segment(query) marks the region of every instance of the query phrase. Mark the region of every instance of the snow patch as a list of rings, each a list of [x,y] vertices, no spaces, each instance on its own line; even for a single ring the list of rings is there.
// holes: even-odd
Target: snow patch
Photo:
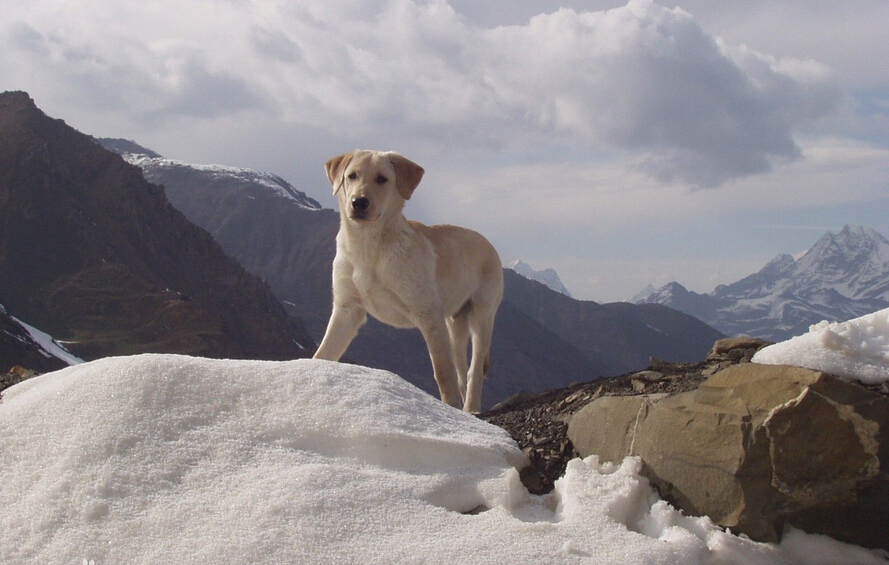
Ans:
[[[219,165],[212,165],[190,164],[161,157],[153,157],[144,154],[122,153],[121,156],[129,163],[144,169],[188,169],[200,172],[213,177],[224,177],[258,185],[270,190],[276,195],[293,201],[303,208],[313,210],[318,210],[322,207],[318,204],[277,175],[255,171],[251,169]]]
[[[858,380],[868,384],[880,383],[889,381],[889,309],[885,309],[841,323],[821,322],[811,326],[809,332],[762,349],[753,358],[754,362],[765,364],[776,364],[800,366]]]
[[[55,357],[63,361],[69,365],[74,365],[85,362],[82,359],[72,354],[61,344],[48,334],[30,325],[15,317],[10,315],[10,318],[25,329],[32,341],[42,349],[41,354],[48,358]],[[6,312],[4,307],[0,304],[0,311]]]
[[[503,430],[441,403],[391,373],[313,359],[279,362],[207,360],[175,355],[142,355],[89,362],[31,379],[6,390],[0,408],[0,530],[0,562],[7,563],[282,563],[500,563],[731,564],[820,563],[823,555],[840,556],[843,563],[885,563],[875,552],[792,531],[783,545],[761,544],[723,532],[706,518],[687,518],[661,500],[640,474],[641,461],[629,457],[621,465],[600,464],[595,456],[571,461],[552,495],[532,496],[522,487],[517,469],[526,463],[525,456]]]

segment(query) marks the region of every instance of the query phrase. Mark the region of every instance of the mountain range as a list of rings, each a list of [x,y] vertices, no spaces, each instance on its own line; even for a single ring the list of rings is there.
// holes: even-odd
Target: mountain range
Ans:
[[[163,187],[172,204],[193,222],[210,232],[226,251],[249,270],[266,280],[290,312],[300,317],[316,342],[322,338],[331,310],[331,269],[340,217],[336,211],[322,208],[295,188],[272,186],[264,174],[220,166],[192,165],[165,158],[128,140],[100,139],[101,144],[142,168],[146,179]],[[721,334],[694,318],[657,305],[601,304],[576,300],[505,269],[506,293],[496,321],[491,370],[485,386],[485,406],[521,391],[537,391],[646,367],[653,355],[682,361],[701,358]],[[419,332],[392,328],[371,319],[350,347],[346,360],[395,372],[426,391],[435,392],[427,350]],[[319,182],[327,181],[319,172]]]
[[[170,204],[161,188],[145,180],[141,170],[99,145],[94,139],[43,113],[25,92],[0,93],[0,302],[8,313],[63,342],[72,353],[84,359],[145,352],[167,352],[216,357],[286,359],[309,355],[314,344],[299,319],[289,316],[268,286],[226,254],[209,233],[193,224]]]
[[[778,255],[757,272],[732,284],[719,286],[710,294],[701,294],[690,291],[677,282],[672,282],[640,299],[637,303],[655,303],[665,305],[694,316],[728,335],[744,334],[776,341],[781,341],[808,331],[809,326],[823,320],[844,321],[889,307],[889,241],[871,228],[847,224],[838,234],[826,233],[805,253],[797,257],[787,254]]]
[[[50,371],[57,363],[40,364],[47,350],[61,344],[80,359],[150,352],[167,352],[209,357],[291,359],[310,355],[324,331],[331,306],[331,267],[340,217],[275,175],[230,167],[191,165],[170,160],[126,140],[96,140],[43,113],[25,92],[0,93],[0,304],[4,306],[0,339],[0,372],[18,363]],[[721,334],[692,317],[658,305],[599,304],[574,300],[506,269],[506,297],[498,313],[493,350],[493,366],[485,390],[485,407],[520,391],[534,392],[646,367],[652,355],[681,361],[700,358]],[[351,347],[346,360],[393,371],[429,392],[435,389],[426,347],[419,332],[392,328],[371,320]]]

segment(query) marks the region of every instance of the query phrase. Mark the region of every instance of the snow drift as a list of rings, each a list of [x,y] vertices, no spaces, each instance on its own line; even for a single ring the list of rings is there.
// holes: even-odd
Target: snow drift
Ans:
[[[662,501],[639,475],[640,460],[627,458],[621,466],[600,465],[595,457],[573,461],[552,495],[531,497],[520,483],[517,469],[526,458],[504,431],[445,405],[390,373],[335,363],[306,360],[287,362],[223,361],[168,355],[144,355],[90,362],[32,379],[4,391],[0,411],[0,562],[7,563],[387,563],[730,563],[883,563],[874,552],[791,531],[781,546],[758,544],[721,531],[705,518],[686,518]]]
[[[889,381],[889,308],[844,322],[832,323],[825,321],[812,325],[809,332],[759,350],[752,359],[756,363],[794,365],[858,380],[869,385]]]

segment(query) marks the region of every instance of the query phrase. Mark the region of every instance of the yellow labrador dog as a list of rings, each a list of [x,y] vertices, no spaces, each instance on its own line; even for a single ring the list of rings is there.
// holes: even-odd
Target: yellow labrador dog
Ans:
[[[333,311],[324,337],[314,357],[320,359],[339,360],[365,321],[367,313],[392,326],[419,328],[427,344],[441,398],[446,403],[470,412],[480,412],[482,386],[488,367],[495,314],[503,296],[503,277],[501,261],[495,249],[483,236],[471,230],[448,225],[428,226],[406,219],[401,211],[424,175],[423,168],[397,153],[376,151],[356,150],[330,159],[326,164],[327,174],[339,202],[341,219],[333,268]],[[470,336],[472,340],[471,362],[467,364],[467,348]]]

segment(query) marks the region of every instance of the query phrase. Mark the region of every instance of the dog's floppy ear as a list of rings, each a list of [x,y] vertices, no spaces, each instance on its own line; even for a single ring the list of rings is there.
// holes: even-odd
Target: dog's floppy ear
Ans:
[[[346,168],[356,152],[355,150],[332,158],[326,162],[325,167],[328,178],[332,185],[334,195],[343,186],[343,175]]]
[[[424,173],[424,169],[420,166],[399,154],[391,151],[388,156],[396,174],[396,187],[400,194],[405,200],[409,200],[412,194],[420,182]]]

